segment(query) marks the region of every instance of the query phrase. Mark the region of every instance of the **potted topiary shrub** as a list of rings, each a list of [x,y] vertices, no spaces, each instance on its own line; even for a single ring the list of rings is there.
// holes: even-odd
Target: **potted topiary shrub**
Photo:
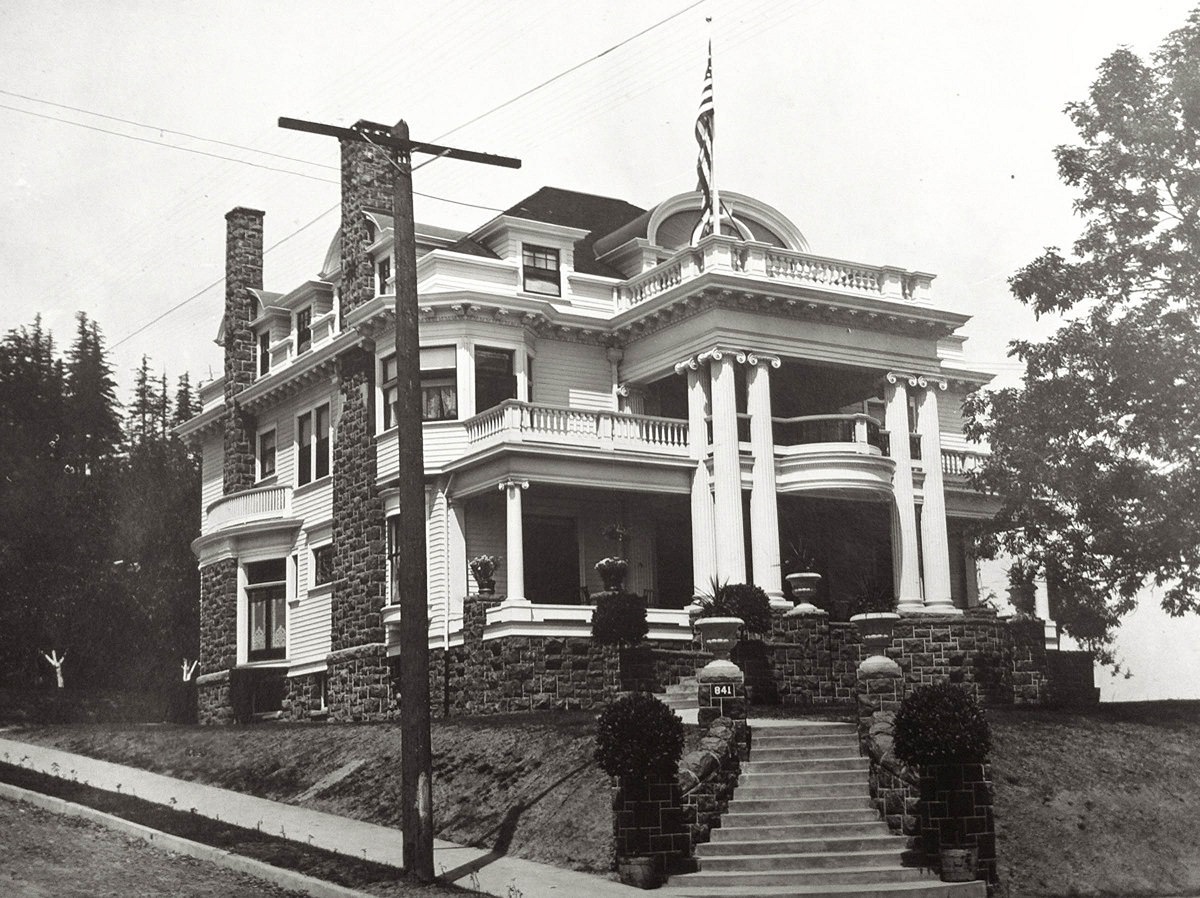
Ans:
[[[960,686],[947,683],[917,688],[903,700],[894,722],[894,753],[901,762],[918,767],[922,775],[922,803],[926,805],[949,791],[949,798],[944,802],[952,815],[959,802],[954,798],[954,791],[973,792],[975,787],[965,781],[963,770],[965,766],[985,764],[990,748],[990,730],[984,713],[970,694]],[[943,881],[971,881],[977,878],[978,852],[968,841],[963,825],[955,819],[954,838],[946,838],[946,827],[938,827],[938,845]],[[940,779],[944,787],[934,786]]]
[[[628,565],[624,558],[613,556],[602,559],[593,566],[601,578],[606,591],[621,591],[627,573]]]
[[[620,591],[599,593],[595,598],[595,608],[592,615],[592,637],[595,642],[605,645],[632,646],[642,641],[648,633],[646,601],[642,596]]]
[[[637,692],[618,699],[605,707],[598,719],[594,757],[605,772],[619,779],[622,791],[645,792],[650,782],[674,782],[684,742],[683,722],[671,709],[650,694]],[[624,853],[618,833],[618,868],[622,883],[643,888],[655,888],[661,883],[661,865],[657,859],[648,855]]]
[[[499,563],[498,557],[484,554],[474,557],[468,562],[470,571],[477,584],[479,593],[483,595],[489,595],[493,594],[495,586],[493,575]]]

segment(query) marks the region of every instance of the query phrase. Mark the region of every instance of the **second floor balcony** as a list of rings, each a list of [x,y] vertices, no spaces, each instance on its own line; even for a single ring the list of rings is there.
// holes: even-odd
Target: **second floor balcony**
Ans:
[[[274,485],[244,490],[226,495],[211,503],[207,508],[202,526],[203,535],[242,526],[289,518],[292,512],[292,488],[288,486]]]

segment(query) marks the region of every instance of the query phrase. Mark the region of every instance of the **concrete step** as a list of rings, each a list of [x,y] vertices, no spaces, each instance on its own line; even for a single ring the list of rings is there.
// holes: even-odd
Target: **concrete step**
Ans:
[[[722,872],[737,871],[764,872],[778,870],[814,870],[850,867],[858,868],[899,867],[902,849],[895,848],[840,852],[805,852],[703,856],[700,870],[707,872]]]
[[[820,748],[839,752],[848,751],[859,754],[859,743],[857,739],[833,737],[828,735],[820,736],[797,736],[790,738],[767,737],[753,730],[752,750],[774,750],[783,749],[788,750]]]
[[[893,866],[850,866],[819,868],[792,867],[758,871],[733,870],[715,871],[703,869],[699,872],[670,877],[672,886],[685,888],[723,886],[752,887],[756,889],[767,886],[822,886],[848,884],[870,884],[919,881],[927,879],[927,875],[919,869]],[[762,894],[758,890],[752,894]]]
[[[816,783],[809,785],[789,784],[785,786],[761,786],[756,784],[739,786],[729,806],[738,801],[752,801],[824,798],[844,798],[855,797],[866,803],[868,796],[868,785],[864,779],[835,783]]]
[[[759,760],[756,752],[751,759],[740,766],[743,774],[806,772],[841,770],[869,771],[869,763],[866,758],[854,757],[816,757],[787,760]]]
[[[696,856],[706,860],[710,858],[744,855],[824,855],[835,856],[847,853],[870,852],[890,852],[892,857],[897,857],[905,848],[907,839],[885,832],[876,832],[860,835],[853,834],[834,837],[818,836],[807,838],[768,839],[754,840],[745,837],[735,840],[713,841],[697,846]]]
[[[824,795],[818,794],[806,797],[766,798],[747,799],[739,797],[730,803],[728,815],[779,814],[797,813],[811,811],[861,811],[870,807],[867,794],[856,789],[840,795]]]
[[[857,743],[838,743],[811,746],[798,744],[788,747],[764,747],[756,737],[752,743],[751,758],[754,762],[764,761],[795,760],[814,758],[861,758]]]
[[[684,878],[672,877],[668,885],[660,889],[657,894],[666,898],[846,898],[851,895],[857,898],[986,898],[986,887],[983,882],[961,883],[944,883],[927,879],[852,884],[760,885],[740,886],[731,884],[716,886],[675,884]]]
[[[741,812],[733,808],[721,817],[721,827],[713,833],[738,827],[767,827],[823,825],[864,824],[883,825],[876,810],[870,806],[866,799],[862,798],[850,809],[825,808],[801,810]]]
[[[855,724],[832,722],[814,722],[782,726],[760,727],[757,731],[763,739],[790,739],[820,736],[826,737],[831,736],[851,737],[857,739],[857,728]]]
[[[779,843],[812,838],[837,838],[886,836],[894,838],[885,824],[872,813],[864,813],[864,817],[871,816],[870,820],[833,823],[824,822],[796,823],[797,815],[780,815],[786,822],[770,822],[766,824],[730,823],[728,814],[724,816],[720,827],[712,830],[710,836],[712,843],[741,842],[772,840]],[[806,815],[816,821],[819,817],[815,815]]]
[[[794,787],[804,787],[827,784],[846,784],[860,786],[865,789],[868,785],[868,771],[864,769],[781,772],[764,772],[742,773],[739,778],[739,786],[758,789],[767,788],[781,789]]]

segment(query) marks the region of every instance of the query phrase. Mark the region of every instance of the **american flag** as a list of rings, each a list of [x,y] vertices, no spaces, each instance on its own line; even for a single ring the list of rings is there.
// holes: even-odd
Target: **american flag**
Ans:
[[[693,232],[691,241],[693,245],[705,236],[714,232],[713,210],[719,207],[719,198],[715,184],[713,168],[713,156],[715,123],[713,95],[712,52],[710,39],[708,46],[708,57],[695,129],[695,134],[699,149],[697,164],[698,186],[703,198],[703,205],[699,219]]]

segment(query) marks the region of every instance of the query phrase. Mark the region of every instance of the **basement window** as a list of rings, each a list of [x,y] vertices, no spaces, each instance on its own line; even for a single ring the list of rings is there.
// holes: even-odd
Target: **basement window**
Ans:
[[[561,296],[559,253],[557,249],[523,244],[522,249],[523,281],[522,289],[526,292],[554,296]]]

